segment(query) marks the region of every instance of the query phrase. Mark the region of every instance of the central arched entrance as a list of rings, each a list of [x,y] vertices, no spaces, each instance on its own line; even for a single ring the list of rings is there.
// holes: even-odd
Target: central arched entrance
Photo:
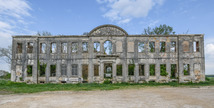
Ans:
[[[112,74],[113,76],[112,71],[112,63],[105,63],[104,66],[104,78],[107,79],[112,79]]]

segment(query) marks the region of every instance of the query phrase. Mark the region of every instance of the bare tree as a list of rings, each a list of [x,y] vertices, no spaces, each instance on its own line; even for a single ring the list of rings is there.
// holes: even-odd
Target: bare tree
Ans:
[[[1,57],[3,61],[4,60],[9,66],[11,65],[12,55],[12,46],[10,45],[6,48],[1,48],[0,46],[0,59]]]
[[[38,31],[36,35],[41,36],[51,36],[52,34],[50,32],[46,31],[41,31],[43,32]]]

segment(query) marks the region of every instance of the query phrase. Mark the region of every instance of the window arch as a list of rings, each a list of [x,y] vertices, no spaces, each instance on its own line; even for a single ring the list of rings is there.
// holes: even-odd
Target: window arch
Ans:
[[[104,54],[105,54],[109,55],[113,53],[113,47],[111,46],[113,46],[111,41],[108,40],[104,42]]]

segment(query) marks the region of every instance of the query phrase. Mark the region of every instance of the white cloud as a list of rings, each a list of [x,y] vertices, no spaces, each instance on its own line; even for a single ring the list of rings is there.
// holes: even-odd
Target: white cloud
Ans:
[[[97,2],[102,4],[104,3],[108,4],[105,6],[109,8],[109,9],[103,16],[113,21],[120,23],[127,23],[131,21],[134,18],[146,17],[152,8],[156,5],[162,5],[164,1],[165,0],[97,0]]]
[[[209,43],[205,45],[205,58],[206,64],[205,62],[206,70],[206,74],[214,74],[214,66],[213,68],[214,64],[214,43]]]

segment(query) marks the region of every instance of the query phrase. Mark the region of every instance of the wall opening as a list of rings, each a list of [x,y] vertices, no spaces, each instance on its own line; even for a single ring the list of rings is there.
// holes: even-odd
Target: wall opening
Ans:
[[[183,41],[183,45],[182,43],[183,47],[183,51],[185,52],[189,52],[189,42],[187,41]]]
[[[184,64],[183,67],[183,71],[184,75],[190,75],[190,69],[189,64]]]
[[[155,64],[150,64],[149,70],[150,72],[150,76],[155,76]]]
[[[17,53],[22,53],[22,43],[17,43]]]
[[[197,42],[193,42],[193,45],[194,47],[193,46],[194,52],[199,52],[199,41],[195,41]]]
[[[104,54],[105,54],[109,55],[113,53],[112,42],[110,41],[105,41],[104,44]]]
[[[56,75],[56,65],[50,65],[50,77],[55,77]]]
[[[117,66],[117,76],[122,76],[122,66],[123,65],[119,64]]]
[[[160,42],[160,52],[165,52],[166,50],[166,43],[164,42]]]
[[[112,78],[112,64],[110,63],[105,63],[104,66],[104,78],[110,78],[108,79]]]
[[[144,42],[138,42],[138,52],[144,52],[145,50],[144,46]]]
[[[40,77],[44,77],[45,75],[46,68],[46,64],[42,64],[44,65],[40,65],[39,71],[39,75]]]
[[[67,53],[67,43],[62,43],[61,46],[61,53]]]
[[[100,43],[98,42],[94,42],[94,52],[100,52]]]
[[[40,53],[44,53],[42,54],[46,53],[46,44],[44,43],[40,43]]]
[[[27,76],[30,77],[32,76],[32,65],[27,65]]]
[[[78,43],[77,42],[73,42],[71,47],[72,49],[71,48],[72,53],[76,53],[78,50]]]
[[[88,79],[88,65],[87,64],[83,64],[82,67],[82,73],[83,81],[87,81]]]
[[[155,42],[149,42],[149,51],[151,52],[155,52]]]
[[[97,65],[94,65],[94,76],[99,76],[99,65],[95,64]]]
[[[72,76],[77,76],[78,74],[78,65],[76,64],[72,64]]]
[[[88,52],[88,42],[83,42],[82,44],[82,48],[83,52]]]
[[[171,64],[171,79],[175,79],[176,77],[177,69],[177,65],[175,64]]]
[[[174,41],[172,41],[170,47],[171,45],[170,49],[170,52],[176,52],[176,42]]]
[[[144,76],[145,75],[144,71],[145,73],[145,69],[143,64],[140,64],[139,67],[139,76]]]
[[[134,71],[135,65],[133,64],[129,64],[128,67],[128,74],[129,76],[133,76],[134,75]]]
[[[51,43],[51,53],[56,53],[56,47],[57,49],[56,44],[56,43]]]
[[[167,76],[168,74],[166,70],[166,64],[160,64],[160,75],[163,76]]]
[[[33,53],[33,42],[28,42],[27,45],[27,53]]]
[[[67,65],[65,64],[61,64],[61,76],[66,76],[67,74]]]

